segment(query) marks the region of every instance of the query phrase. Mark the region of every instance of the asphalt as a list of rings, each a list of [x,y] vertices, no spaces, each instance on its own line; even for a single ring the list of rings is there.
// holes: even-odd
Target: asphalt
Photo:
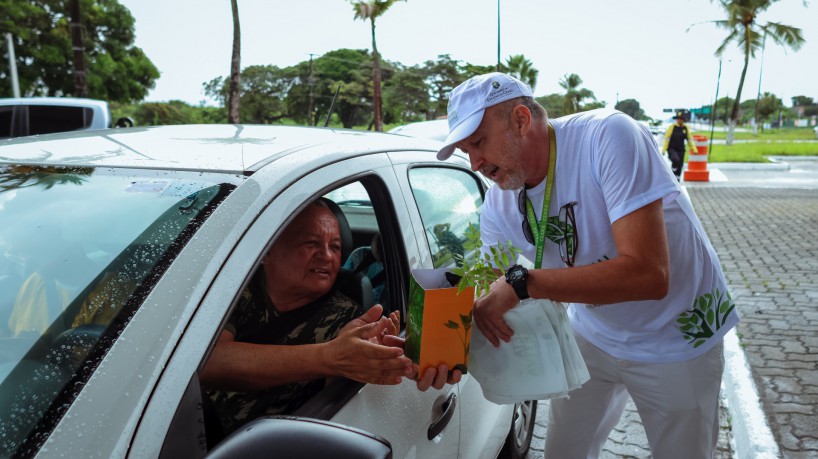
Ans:
[[[682,182],[720,258],[733,298],[742,317],[741,324],[725,339],[725,364],[720,411],[720,433],[716,456],[721,459],[818,458],[818,157],[776,158],[774,164],[756,165],[717,163],[709,165],[710,177],[706,182]],[[638,414],[631,401],[604,447],[600,458],[650,458],[650,449]],[[548,401],[540,401],[532,445],[527,458],[542,458],[548,413]]]

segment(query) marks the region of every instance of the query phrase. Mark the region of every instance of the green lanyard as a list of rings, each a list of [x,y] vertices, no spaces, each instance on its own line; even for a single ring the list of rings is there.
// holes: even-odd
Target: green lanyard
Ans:
[[[536,243],[536,251],[535,268],[540,269],[541,267],[549,213],[553,182],[555,174],[556,156],[557,153],[555,132],[549,122],[547,126],[548,130],[550,147],[549,156],[549,167],[546,182],[546,188],[543,201],[543,206],[539,223],[536,219],[532,204],[526,194],[526,208],[528,219],[532,234]]]

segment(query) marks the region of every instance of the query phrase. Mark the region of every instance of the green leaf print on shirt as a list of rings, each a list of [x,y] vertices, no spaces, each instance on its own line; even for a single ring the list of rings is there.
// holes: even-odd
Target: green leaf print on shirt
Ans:
[[[706,342],[706,340],[714,335],[715,331],[719,330],[736,307],[729,293],[716,290],[715,295],[708,293],[701,296],[694,300],[692,309],[680,314],[676,320],[679,329],[683,334],[684,339],[696,348]]]

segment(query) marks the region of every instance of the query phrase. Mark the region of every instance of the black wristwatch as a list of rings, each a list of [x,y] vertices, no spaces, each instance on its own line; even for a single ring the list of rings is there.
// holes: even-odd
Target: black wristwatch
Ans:
[[[514,288],[515,293],[520,300],[528,299],[530,296],[527,289],[528,270],[524,267],[518,264],[512,266],[506,271],[505,276],[506,282]]]

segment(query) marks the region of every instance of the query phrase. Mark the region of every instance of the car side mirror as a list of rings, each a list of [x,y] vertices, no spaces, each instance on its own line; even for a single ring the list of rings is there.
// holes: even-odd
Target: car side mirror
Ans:
[[[207,459],[268,458],[274,450],[276,457],[296,458],[331,457],[338,459],[392,459],[391,444],[385,439],[364,431],[339,424],[310,418],[274,416],[262,418],[252,421],[230,435],[221,442],[207,455]]]
[[[115,127],[117,128],[132,127],[134,126],[134,122],[132,118],[128,117],[120,117],[116,122],[114,126]]]

